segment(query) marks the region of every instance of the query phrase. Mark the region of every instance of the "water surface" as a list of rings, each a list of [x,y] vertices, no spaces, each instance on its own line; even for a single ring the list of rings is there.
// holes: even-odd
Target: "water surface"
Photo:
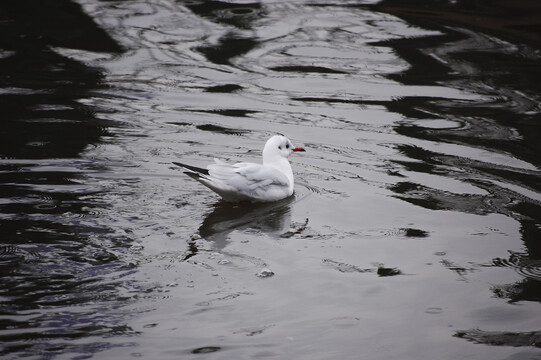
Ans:
[[[0,44],[2,127],[0,134],[0,255],[1,287],[0,354],[7,358],[143,358],[413,359],[541,359],[541,246],[540,116],[539,51],[527,36],[459,22],[434,20],[425,13],[393,9],[392,2],[217,2],[157,0],[83,1],[41,2],[29,9],[10,1],[2,5],[5,36]],[[280,132],[308,151],[290,158],[296,178],[295,197],[269,205],[229,205],[170,164],[178,160],[201,167],[216,157],[232,161],[258,161],[265,140]],[[58,16],[36,21],[48,9]]]

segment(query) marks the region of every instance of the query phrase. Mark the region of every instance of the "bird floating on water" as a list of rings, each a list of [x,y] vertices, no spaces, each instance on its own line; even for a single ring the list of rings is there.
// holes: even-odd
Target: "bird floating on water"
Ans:
[[[262,164],[243,162],[230,164],[214,158],[215,163],[209,165],[204,169],[177,162],[172,163],[184,169],[184,173],[206,186],[221,196],[225,201],[232,202],[248,201],[253,202],[269,202],[276,201],[292,196],[294,189],[294,177],[288,158],[293,152],[306,151],[302,148],[293,146],[291,142],[287,137],[280,135],[274,135],[266,142],[262,154]]]

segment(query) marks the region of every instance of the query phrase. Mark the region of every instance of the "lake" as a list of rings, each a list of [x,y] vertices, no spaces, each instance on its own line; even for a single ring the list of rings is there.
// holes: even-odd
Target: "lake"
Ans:
[[[541,359],[541,92],[540,6],[526,1],[515,4],[425,1],[216,1],[134,0],[130,1],[66,0],[25,0],[0,3],[0,97],[2,125],[0,129],[0,354],[3,359],[444,359]],[[279,132],[307,150],[290,156],[296,183],[293,197],[271,204],[227,203],[172,164],[173,160],[204,167],[215,159],[259,162],[264,141]]]

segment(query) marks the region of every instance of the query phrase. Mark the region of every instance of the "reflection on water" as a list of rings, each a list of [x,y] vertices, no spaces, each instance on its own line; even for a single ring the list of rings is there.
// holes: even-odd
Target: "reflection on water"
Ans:
[[[529,359],[539,355],[539,305],[541,301],[541,149],[539,61],[535,22],[514,4],[507,23],[499,22],[503,4],[427,1],[278,2],[138,0],[134,1],[44,0],[0,2],[0,97],[3,116],[0,131],[0,341],[0,355],[13,358],[138,357],[309,358],[364,357],[373,359],[494,358]],[[171,162],[180,158],[196,165],[217,157],[233,161],[258,159],[262,142],[273,133],[283,133],[309,148],[305,156],[292,159],[296,180],[295,197],[273,204],[223,204],[211,193],[172,170]],[[538,5],[527,10],[536,16]]]
[[[257,204],[245,203],[235,204],[219,202],[214,206],[214,210],[208,215],[202,223],[199,229],[199,235],[204,238],[214,242],[214,247],[219,250],[225,248],[227,244],[228,234],[232,231],[256,231],[271,235],[278,236],[285,234],[289,230],[291,222],[291,205],[294,200],[294,196],[278,202]]]

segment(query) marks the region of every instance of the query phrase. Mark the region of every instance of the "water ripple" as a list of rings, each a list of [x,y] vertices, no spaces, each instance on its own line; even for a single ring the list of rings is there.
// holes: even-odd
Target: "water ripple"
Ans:
[[[535,259],[530,258],[527,254],[521,253],[517,253],[513,252],[507,259],[500,258],[496,258],[492,261],[494,266],[503,267],[508,267],[513,269],[523,276],[530,279],[534,280],[541,281],[541,260]]]
[[[476,354],[490,359],[496,353],[487,347],[459,347],[445,336],[425,337],[427,331],[447,334],[455,322],[470,322],[476,306],[489,302],[525,302],[519,309],[532,322],[506,322],[518,332],[457,331],[457,337],[489,345],[538,346],[538,332],[519,331],[535,322],[540,295],[539,232],[540,214],[539,107],[539,51],[444,22],[446,18],[415,24],[359,1],[327,2],[176,1],[172,0],[112,1],[77,0],[58,8],[53,1],[34,2],[19,19],[8,19],[14,12],[3,12],[4,48],[0,53],[4,86],[0,90],[6,120],[0,138],[0,263],[0,303],[5,316],[0,357],[91,357],[114,346],[140,346],[141,352],[122,352],[152,358],[219,354],[231,358],[272,356],[287,357],[303,348],[327,359],[374,353],[374,339],[399,338],[411,345],[411,357],[435,357],[442,353],[464,358]],[[181,158],[202,166],[217,156],[231,161],[259,159],[263,141],[279,131],[308,149],[305,155],[291,158],[296,180],[295,196],[281,203],[243,206],[221,204],[213,193],[171,169],[171,161]],[[521,280],[514,284],[490,285],[499,272]],[[56,16],[70,10],[83,17],[63,16],[64,21],[78,20],[76,26],[56,25]],[[445,271],[425,271],[436,255]],[[395,349],[379,347],[381,358],[393,358]],[[369,332],[351,331],[361,318]],[[91,33],[95,35],[72,44],[68,38]],[[410,277],[392,263],[416,270]],[[45,33],[38,37],[27,35],[27,28]],[[416,8],[407,18],[427,15]],[[506,249],[525,249],[504,258]],[[407,318],[420,313],[414,327]],[[392,266],[372,262],[375,257]],[[314,337],[329,340],[314,344]],[[481,320],[479,327],[494,325]]]

